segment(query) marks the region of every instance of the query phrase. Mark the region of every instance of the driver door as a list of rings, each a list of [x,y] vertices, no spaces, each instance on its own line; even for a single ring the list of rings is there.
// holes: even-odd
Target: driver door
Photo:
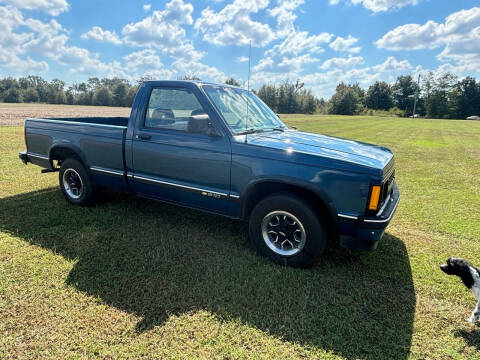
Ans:
[[[195,87],[180,87],[158,86],[151,89],[146,110],[135,131],[132,145],[133,175],[132,189],[138,194],[185,205],[223,213],[227,212],[230,184],[231,148],[229,139],[222,131],[221,127],[211,122],[216,131],[216,135],[199,125],[196,115],[206,115],[205,106],[199,100],[199,90]]]

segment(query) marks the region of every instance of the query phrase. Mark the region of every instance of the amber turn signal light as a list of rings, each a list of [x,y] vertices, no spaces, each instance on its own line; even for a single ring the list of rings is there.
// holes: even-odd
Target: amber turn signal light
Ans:
[[[373,211],[377,210],[379,202],[380,197],[381,187],[378,185],[373,185],[371,191],[370,199],[369,204],[369,210],[373,210]]]

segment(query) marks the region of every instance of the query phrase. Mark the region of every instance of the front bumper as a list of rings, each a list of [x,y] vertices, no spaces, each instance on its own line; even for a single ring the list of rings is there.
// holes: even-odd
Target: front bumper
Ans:
[[[400,195],[396,181],[393,186],[391,195],[387,199],[384,205],[377,215],[373,217],[361,217],[338,214],[340,237],[340,246],[347,248],[361,250],[372,250],[376,248],[395,212],[399,203]]]

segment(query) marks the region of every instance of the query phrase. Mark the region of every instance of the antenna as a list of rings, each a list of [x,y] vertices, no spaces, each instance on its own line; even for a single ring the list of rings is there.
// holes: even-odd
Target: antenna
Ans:
[[[247,143],[247,139],[248,135],[247,132],[248,126],[249,106],[249,101],[248,97],[250,90],[250,84],[249,86],[250,81],[251,63],[251,41],[250,39],[249,46],[249,55],[248,70],[247,89],[247,108],[245,122],[245,143]]]

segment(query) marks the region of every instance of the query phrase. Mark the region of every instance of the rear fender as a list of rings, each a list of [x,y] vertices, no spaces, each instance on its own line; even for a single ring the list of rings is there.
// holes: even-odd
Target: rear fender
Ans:
[[[60,141],[55,143],[54,142],[49,152],[49,157],[52,168],[53,168],[53,160],[64,160],[70,157],[75,157],[79,159],[84,165],[88,169],[89,165],[86,157],[82,150],[77,146],[75,144],[63,141]]]

